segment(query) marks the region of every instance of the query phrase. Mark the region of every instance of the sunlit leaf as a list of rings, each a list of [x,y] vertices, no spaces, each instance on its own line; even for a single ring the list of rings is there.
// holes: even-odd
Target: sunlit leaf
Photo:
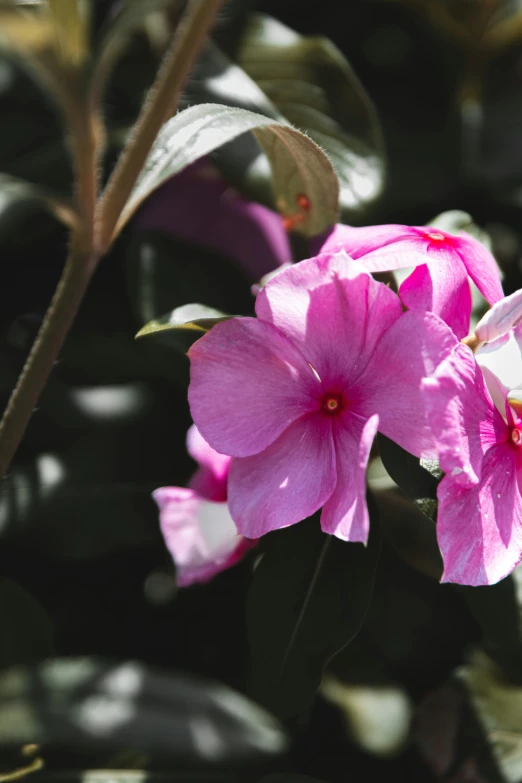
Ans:
[[[373,588],[375,571],[380,550],[380,538],[375,505],[370,497],[371,530],[368,545],[347,543],[321,532],[318,518],[314,517],[290,528],[272,533],[263,541],[264,553],[255,571],[248,598],[247,621],[251,652],[252,690],[254,697],[277,714],[285,716],[295,715],[308,705],[320,683],[324,667],[331,658],[351,641],[361,628],[368,610]]]
[[[12,227],[19,228],[24,218],[28,217],[34,209],[43,207],[62,222],[69,226],[75,225],[76,214],[72,206],[64,200],[50,194],[43,189],[23,180],[4,174],[0,174],[0,238],[5,234],[9,233]]]
[[[105,753],[129,750],[138,751],[174,764],[190,763],[191,767],[219,766],[241,761],[249,765],[280,755],[288,746],[285,734],[277,721],[242,695],[223,685],[194,678],[185,673],[181,674],[154,669],[135,661],[112,662],[97,658],[57,658],[36,667],[20,667],[7,670],[0,677],[0,748],[18,747],[29,742],[70,752],[88,752],[90,761],[102,760]]]
[[[337,221],[339,183],[328,158],[312,140],[291,126],[248,111],[212,104],[202,104],[181,112],[165,124],[158,136],[134,190],[121,215],[116,228],[117,235],[143,201],[164,182],[201,157],[248,131],[253,131],[271,162],[276,199],[280,212],[295,223],[295,229],[309,236],[320,233]]]
[[[149,322],[137,333],[136,338],[140,338],[160,333],[176,331],[188,331],[195,334],[196,338],[201,336],[218,323],[227,320],[233,316],[227,315],[208,307],[198,304],[188,304],[175,309],[161,319]]]
[[[57,50],[64,65],[77,68],[85,62],[89,55],[89,18],[90,4],[89,0],[48,0],[49,9],[55,35]]]
[[[303,37],[277,20],[263,14],[252,14],[242,35],[236,58],[238,63],[259,86],[271,102],[285,118],[319,144],[329,155],[340,181],[340,206],[348,213],[358,210],[376,198],[381,192],[384,180],[384,160],[382,136],[375,111],[367,94],[342,53],[328,39],[320,37]]]

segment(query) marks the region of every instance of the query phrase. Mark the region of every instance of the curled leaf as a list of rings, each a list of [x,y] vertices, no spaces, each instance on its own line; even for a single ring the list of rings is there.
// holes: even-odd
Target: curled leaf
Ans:
[[[263,14],[252,14],[242,36],[237,54],[237,62],[262,90],[272,104],[285,118],[319,144],[329,156],[340,181],[340,207],[347,215],[358,210],[374,200],[382,190],[385,173],[383,139],[375,110],[363,87],[344,56],[331,41],[322,37],[303,37],[277,20]]]
[[[198,159],[248,131],[252,131],[268,156],[272,167],[274,189],[278,208],[293,223],[292,227],[308,236],[319,234],[337,221],[339,184],[329,159],[317,144],[292,126],[252,112],[215,104],[202,104],[182,111],[164,125],[153,146],[143,170],[116,226],[113,238],[119,233],[143,201],[162,184]],[[306,204],[300,197],[306,193]],[[102,224],[105,217],[102,212],[100,219]]]

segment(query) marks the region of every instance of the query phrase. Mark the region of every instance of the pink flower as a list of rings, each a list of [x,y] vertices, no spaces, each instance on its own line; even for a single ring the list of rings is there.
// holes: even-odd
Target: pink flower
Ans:
[[[522,420],[516,410],[521,408],[497,374],[504,376],[498,354],[493,362],[496,371],[491,370],[491,354],[485,373],[498,382],[495,386],[496,407],[486,386],[483,373],[469,348],[459,344],[448,359],[440,364],[433,377],[424,380],[423,387],[431,427],[436,439],[441,467],[446,473],[438,488],[438,512],[437,535],[444,562],[443,581],[474,585],[493,584],[509,574],[522,558],[522,501],[519,485],[522,481]],[[499,351],[514,348],[506,343]],[[520,369],[520,353],[518,349],[518,365]]]
[[[484,315],[477,325],[475,332],[480,341],[490,343],[506,334],[512,329],[522,324],[522,289],[519,290],[495,303],[491,309]]]
[[[453,348],[457,340],[449,328],[430,312],[403,312],[398,296],[342,253],[304,261],[282,271],[264,287],[256,299],[257,318],[235,318],[219,324],[190,348],[191,376],[189,399],[193,418],[206,440],[219,451],[233,456],[228,485],[230,511],[239,531],[248,537],[258,537],[270,531],[296,523],[323,507],[321,523],[323,530],[347,541],[367,541],[369,521],[365,497],[365,468],[377,428],[414,454],[430,456],[433,445],[420,397],[421,382]]]
[[[382,225],[359,228],[338,224],[326,239],[316,238],[312,244],[311,253],[331,253],[342,249],[353,258],[360,259],[369,272],[382,272],[408,267],[416,267],[400,287],[400,297],[408,309],[427,310],[438,314],[453,330],[460,340],[468,334],[472,304],[468,275],[488,302],[493,303],[501,299],[503,295],[498,268],[494,258],[482,244],[464,232],[457,236],[430,227],[414,227],[399,225]]]
[[[194,425],[188,432],[187,447],[190,454],[199,464],[199,468],[191,480],[188,488],[168,487],[158,489],[152,494],[160,510],[160,526],[167,546],[176,564],[178,586],[187,586],[197,582],[204,582],[237,563],[256,542],[248,541],[238,534],[227,507],[227,481],[231,459],[214,451],[203,439]]]
[[[212,249],[235,261],[252,282],[257,282],[263,276],[292,259],[290,244],[280,215],[261,205],[247,200],[225,182],[209,159],[201,159],[171,179],[148,198],[137,215],[136,224],[141,229],[161,231],[191,243]]]

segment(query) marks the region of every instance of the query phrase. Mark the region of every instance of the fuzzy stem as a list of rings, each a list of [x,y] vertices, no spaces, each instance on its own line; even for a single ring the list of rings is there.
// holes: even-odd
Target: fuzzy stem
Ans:
[[[176,110],[185,81],[201,48],[221,4],[221,0],[192,0],[185,15],[175,33],[172,44],[166,55],[155,81],[150,90],[129,142],[124,150],[108,183],[99,205],[97,217],[97,248],[104,253],[110,245],[120,216],[146,160],[153,143],[161,127],[172,115]]]
[[[0,479],[4,476],[26,429],[39,396],[46,383],[65,338],[77,312],[96,264],[94,259],[86,259],[72,248],[65,265],[62,275],[48,310],[15,388],[12,393],[0,423]]]

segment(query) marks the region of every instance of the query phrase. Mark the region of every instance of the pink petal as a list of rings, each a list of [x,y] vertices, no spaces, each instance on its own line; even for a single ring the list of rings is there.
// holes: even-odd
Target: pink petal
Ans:
[[[383,272],[426,264],[428,248],[433,244],[428,235],[431,229],[394,224],[363,227],[353,227],[337,223],[332,232],[326,239],[315,240],[312,244],[312,252],[319,254],[346,252],[351,258],[360,260],[366,270],[370,272]]]
[[[166,543],[176,565],[177,580],[178,586],[187,586],[196,582],[204,582],[236,563],[252,544],[239,535],[225,503],[208,502],[200,497],[193,490],[174,487],[165,487],[154,491],[153,496],[160,510],[160,527]]]
[[[497,302],[504,297],[500,276],[499,269],[495,260],[491,254],[483,244],[463,231],[459,236],[454,239],[454,244],[466,268],[469,275],[486,300],[490,303]]]
[[[453,249],[435,245],[426,256],[428,263],[417,267],[400,286],[400,296],[405,306],[410,309],[427,310],[436,314],[451,327],[459,339],[464,338],[469,332],[472,305],[471,292],[466,269]]]
[[[479,349],[476,355],[476,360],[482,371],[489,391],[497,409],[501,415],[505,416],[505,404],[509,391],[522,384],[522,354],[520,346],[513,331],[492,342],[485,345]]]
[[[327,255],[306,260],[280,272],[259,294],[256,301],[256,311],[260,319],[273,324],[288,336],[303,352],[330,391],[340,391],[350,379],[360,374],[380,337],[402,313],[399,298],[383,284],[374,280],[356,263],[341,253],[333,256]]]
[[[363,374],[348,392],[351,410],[367,420],[375,413],[379,413],[379,430],[411,453],[420,457],[435,458],[434,439],[428,424],[421,389],[422,378],[432,375],[438,366],[451,352],[458,342],[450,328],[434,314],[418,311],[410,311],[403,314],[384,334]]]
[[[324,532],[332,534],[345,541],[367,543],[369,531],[369,517],[366,502],[366,469],[371,448],[377,430],[379,418],[376,414],[366,421],[348,412],[334,422],[334,435],[337,470],[337,484],[330,498],[324,505],[321,516],[321,526]]]
[[[226,501],[227,495],[227,483],[231,457],[217,453],[204,439],[194,424],[187,432],[187,449],[191,457],[199,464],[199,468],[189,482],[189,487],[194,490],[205,499],[216,501]]]
[[[475,333],[480,340],[484,342],[491,342],[504,335],[522,322],[522,289],[521,289],[495,303],[489,311],[482,318],[477,325]]]
[[[522,503],[517,482],[517,455],[513,446],[507,443],[491,447],[485,456],[482,468],[482,479],[478,486],[464,487],[447,474],[438,487],[439,504],[438,509],[437,535],[444,562],[444,572],[442,581],[476,586],[494,584],[509,574],[522,559]]]
[[[262,452],[254,456],[233,460],[229,480],[229,503],[230,511],[239,531],[249,538],[257,538],[271,531],[294,524],[315,513],[330,497],[336,483],[336,461],[332,430],[332,417],[320,412],[295,421],[275,442]]]
[[[430,426],[436,439],[438,456],[442,470],[450,476],[455,484],[468,485],[477,484],[481,477],[482,461],[487,450],[500,439],[506,440],[506,426],[492,402],[486,389],[482,373],[469,347],[459,344],[431,377],[423,381],[423,395],[429,418]]]
[[[263,323],[253,318],[234,318],[217,325],[190,348],[191,378],[188,394],[193,419],[205,440],[220,453],[243,457],[258,453],[272,443],[297,418],[321,407],[322,388],[305,358],[283,334],[271,324]]]

